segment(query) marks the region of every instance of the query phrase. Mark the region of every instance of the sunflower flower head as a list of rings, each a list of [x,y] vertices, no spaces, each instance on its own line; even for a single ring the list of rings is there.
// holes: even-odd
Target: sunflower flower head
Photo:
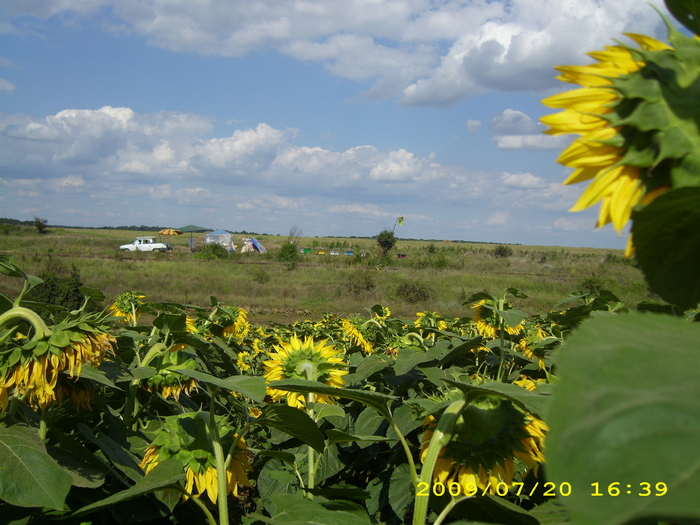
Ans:
[[[81,315],[75,318],[69,318],[54,326],[51,334],[39,339],[12,339],[13,349],[0,355],[0,411],[7,410],[10,395],[25,396],[31,407],[43,409],[56,402],[60,403],[65,397],[73,400],[78,408],[90,408],[90,401],[92,397],[92,386],[86,382],[79,382],[83,366],[90,364],[96,368],[113,350],[116,340],[106,332],[96,319]],[[90,392],[80,392],[86,388]]]
[[[124,292],[116,297],[114,303],[108,307],[108,310],[111,315],[120,319],[125,324],[134,325],[138,320],[142,312],[141,307],[144,303],[145,294],[138,292]]]
[[[195,497],[200,497],[205,494],[215,505],[218,498],[217,470],[212,441],[209,439],[206,424],[209,415],[202,413],[188,413],[181,415],[166,417],[164,423],[155,439],[146,449],[140,465],[147,474],[161,462],[173,457],[178,459],[184,465],[185,479],[185,491]],[[238,485],[251,486],[246,473],[252,470],[247,454],[246,442],[238,436],[223,418],[216,418],[225,451],[236,442],[236,448],[226,472],[227,484],[227,494],[238,496]]]
[[[474,316],[472,320],[476,327],[478,334],[489,339],[494,339],[499,337],[501,319],[497,313],[490,309],[483,306],[491,303],[485,299],[482,299],[470,307],[475,310]],[[517,335],[523,330],[524,326],[523,321],[517,325],[512,327],[504,323],[504,328],[507,333],[511,335]],[[506,302],[504,306],[504,310],[512,309],[512,305]]]
[[[559,79],[582,87],[546,98],[542,104],[563,111],[543,117],[541,121],[550,127],[545,133],[556,135],[573,133],[580,136],[560,154],[558,162],[574,170],[564,183],[591,182],[570,211],[579,211],[601,202],[597,227],[612,223],[618,234],[628,222],[634,208],[646,205],[671,188],[700,185],[700,132],[697,123],[700,118],[700,104],[696,103],[700,95],[700,40],[683,35],[668,23],[670,45],[644,35],[626,34],[637,47],[620,44],[589,53],[595,62],[589,65],[557,67]],[[630,238],[627,254],[633,253],[633,245]]]
[[[155,374],[149,377],[146,381],[144,388],[151,392],[158,392],[165,398],[172,398],[178,401],[182,393],[189,394],[192,390],[196,389],[196,380],[177,372],[179,370],[196,370],[197,364],[192,355],[182,351],[175,352],[169,352],[164,355],[155,358],[149,365],[157,370]]]
[[[523,478],[528,470],[544,462],[543,447],[547,426],[539,420],[518,410],[509,401],[501,400],[495,405],[489,402],[470,404],[462,413],[456,424],[450,441],[441,449],[433,474],[433,480],[444,484],[457,483],[463,495],[474,495],[485,490],[494,495],[500,483],[505,483],[509,488],[518,474]],[[421,462],[425,459],[437,420],[430,415],[424,423],[427,428],[422,441]]]
[[[282,342],[275,346],[276,352],[268,353],[270,359],[263,362],[265,369],[264,376],[268,383],[278,380],[289,379],[310,379],[337,388],[344,386],[343,376],[348,373],[343,350],[329,344],[327,340],[316,342],[310,337],[301,340],[294,334],[288,342]],[[303,409],[306,405],[306,399],[304,394],[284,391],[268,386],[267,393],[275,401],[287,395],[287,405]],[[336,399],[332,396],[316,394],[314,402],[331,404]]]
[[[374,346],[370,343],[355,325],[352,320],[344,318],[341,322],[342,330],[344,334],[351,342],[355,346],[359,346],[363,354],[367,355],[375,352]]]

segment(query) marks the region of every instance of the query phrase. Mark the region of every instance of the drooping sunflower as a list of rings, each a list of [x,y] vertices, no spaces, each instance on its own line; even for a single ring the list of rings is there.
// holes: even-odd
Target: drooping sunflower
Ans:
[[[345,336],[350,340],[352,344],[361,348],[363,354],[367,355],[375,352],[373,345],[369,342],[351,320],[344,317],[341,321],[342,330]]]
[[[270,359],[263,362],[265,369],[264,376],[268,383],[273,381],[285,379],[310,379],[340,389],[345,383],[342,376],[348,374],[346,363],[343,358],[344,350],[329,344],[327,340],[316,342],[310,337],[301,340],[294,334],[288,342],[282,342],[275,346],[276,353],[268,353]],[[303,409],[306,405],[306,398],[304,394],[280,390],[268,386],[267,393],[275,401],[287,395],[287,405]],[[336,400],[333,396],[316,394],[313,402],[331,404]]]
[[[476,311],[472,320],[475,324],[477,332],[481,335],[487,338],[492,339],[499,337],[500,323],[500,319],[497,313],[487,308],[482,305],[487,304],[487,300],[483,299],[470,306]],[[507,333],[511,335],[517,335],[523,330],[524,326],[522,321],[517,325],[512,327],[504,323],[504,328]],[[513,308],[509,303],[505,303],[506,309]]]
[[[495,407],[486,403],[469,405],[461,414],[454,429],[451,440],[441,450],[433,471],[433,481],[445,484],[457,483],[463,495],[472,495],[485,490],[495,495],[501,483],[511,487],[516,475],[524,476],[528,470],[544,462],[544,438],[548,428],[544,422],[518,410],[509,401],[501,400]],[[437,420],[429,415],[424,424],[427,428],[422,440],[421,462],[425,459]]]
[[[166,399],[170,397],[178,401],[183,392],[189,395],[192,390],[196,389],[196,381],[193,379],[177,372],[177,370],[197,370],[197,364],[192,354],[182,351],[171,352],[154,358],[149,365],[156,369],[156,373],[147,379],[144,388],[151,392],[158,392]]]
[[[626,34],[639,47],[607,46],[604,50],[588,53],[597,62],[590,65],[557,67],[559,80],[583,86],[545,99],[542,104],[563,111],[541,118],[542,122],[551,128],[544,133],[555,135],[572,133],[582,135],[559,155],[558,162],[575,169],[563,184],[592,181],[570,211],[580,211],[600,201],[598,228],[611,222],[619,234],[627,223],[635,207],[646,205],[671,188],[700,185],[698,174],[700,136],[696,122],[700,115],[698,96],[700,41],[685,36],[668,24],[670,46],[646,35]],[[631,236],[625,253],[630,256],[634,251]]]
[[[196,497],[206,494],[212,503],[216,504],[218,496],[217,472],[213,446],[207,436],[206,420],[209,416],[202,413],[189,413],[180,415],[167,417],[158,435],[146,450],[140,465],[147,474],[161,462],[174,457],[183,463],[185,471],[185,490]],[[227,494],[238,496],[238,485],[251,487],[246,472],[253,470],[247,457],[247,448],[244,438],[237,441],[236,449],[226,473],[227,481]],[[238,436],[223,418],[216,418],[224,450],[228,450]]]
[[[90,408],[84,394],[79,396],[73,390],[79,389],[79,385],[76,381],[80,377],[83,366],[89,363],[97,367],[108,354],[112,353],[116,340],[98,326],[90,326],[86,318],[72,321],[66,321],[54,326],[51,335],[39,340],[20,339],[24,344],[5,354],[10,360],[0,363],[0,411],[7,410],[10,395],[25,396],[29,404],[34,408],[44,408],[63,399],[64,395],[72,399],[80,400],[80,406]],[[91,330],[78,328],[77,324],[81,324]],[[62,372],[67,375],[61,377]]]

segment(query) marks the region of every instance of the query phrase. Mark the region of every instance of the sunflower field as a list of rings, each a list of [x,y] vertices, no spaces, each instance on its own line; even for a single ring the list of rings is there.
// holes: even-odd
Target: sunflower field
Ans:
[[[684,33],[700,34],[700,1],[666,0],[668,9],[685,28],[682,33],[668,22],[668,44],[636,33],[627,35],[635,45],[621,43],[590,53],[595,64],[557,67],[561,80],[581,86],[542,101],[561,112],[542,118],[552,134],[579,134],[558,160],[574,170],[566,183],[591,182],[572,211],[600,203],[599,227],[611,222],[619,232],[632,220],[628,254],[636,257],[651,290],[667,302],[626,306],[609,290],[573,292],[543,313],[533,316],[517,308],[527,291],[509,287],[499,295],[478,292],[464,301],[462,318],[423,310],[410,319],[393,316],[389,306],[376,304],[364,315],[258,326],[249,323],[245,309],[211,299],[209,306],[154,302],[139,291],[124,291],[98,314],[92,306],[107,299],[100,291],[82,286],[83,306],[73,310],[24,298],[41,280],[24,272],[11,257],[0,255],[0,272],[24,283],[17,297],[0,296],[0,524],[204,523],[213,524],[327,525],[489,523],[512,525],[700,524],[700,382],[697,376],[700,342],[700,39]]]

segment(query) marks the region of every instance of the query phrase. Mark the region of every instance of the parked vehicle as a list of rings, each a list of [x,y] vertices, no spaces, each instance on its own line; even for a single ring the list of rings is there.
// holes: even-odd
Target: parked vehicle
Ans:
[[[157,251],[164,252],[172,249],[172,245],[169,243],[158,243],[155,237],[137,237],[133,243],[122,245],[118,249],[132,252],[137,251]]]

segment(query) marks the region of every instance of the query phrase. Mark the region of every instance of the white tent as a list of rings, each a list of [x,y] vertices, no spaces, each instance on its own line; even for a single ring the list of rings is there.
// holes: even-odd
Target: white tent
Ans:
[[[205,244],[210,244],[214,243],[219,244],[223,246],[233,253],[234,249],[234,241],[233,234],[225,230],[215,230],[205,235]]]

